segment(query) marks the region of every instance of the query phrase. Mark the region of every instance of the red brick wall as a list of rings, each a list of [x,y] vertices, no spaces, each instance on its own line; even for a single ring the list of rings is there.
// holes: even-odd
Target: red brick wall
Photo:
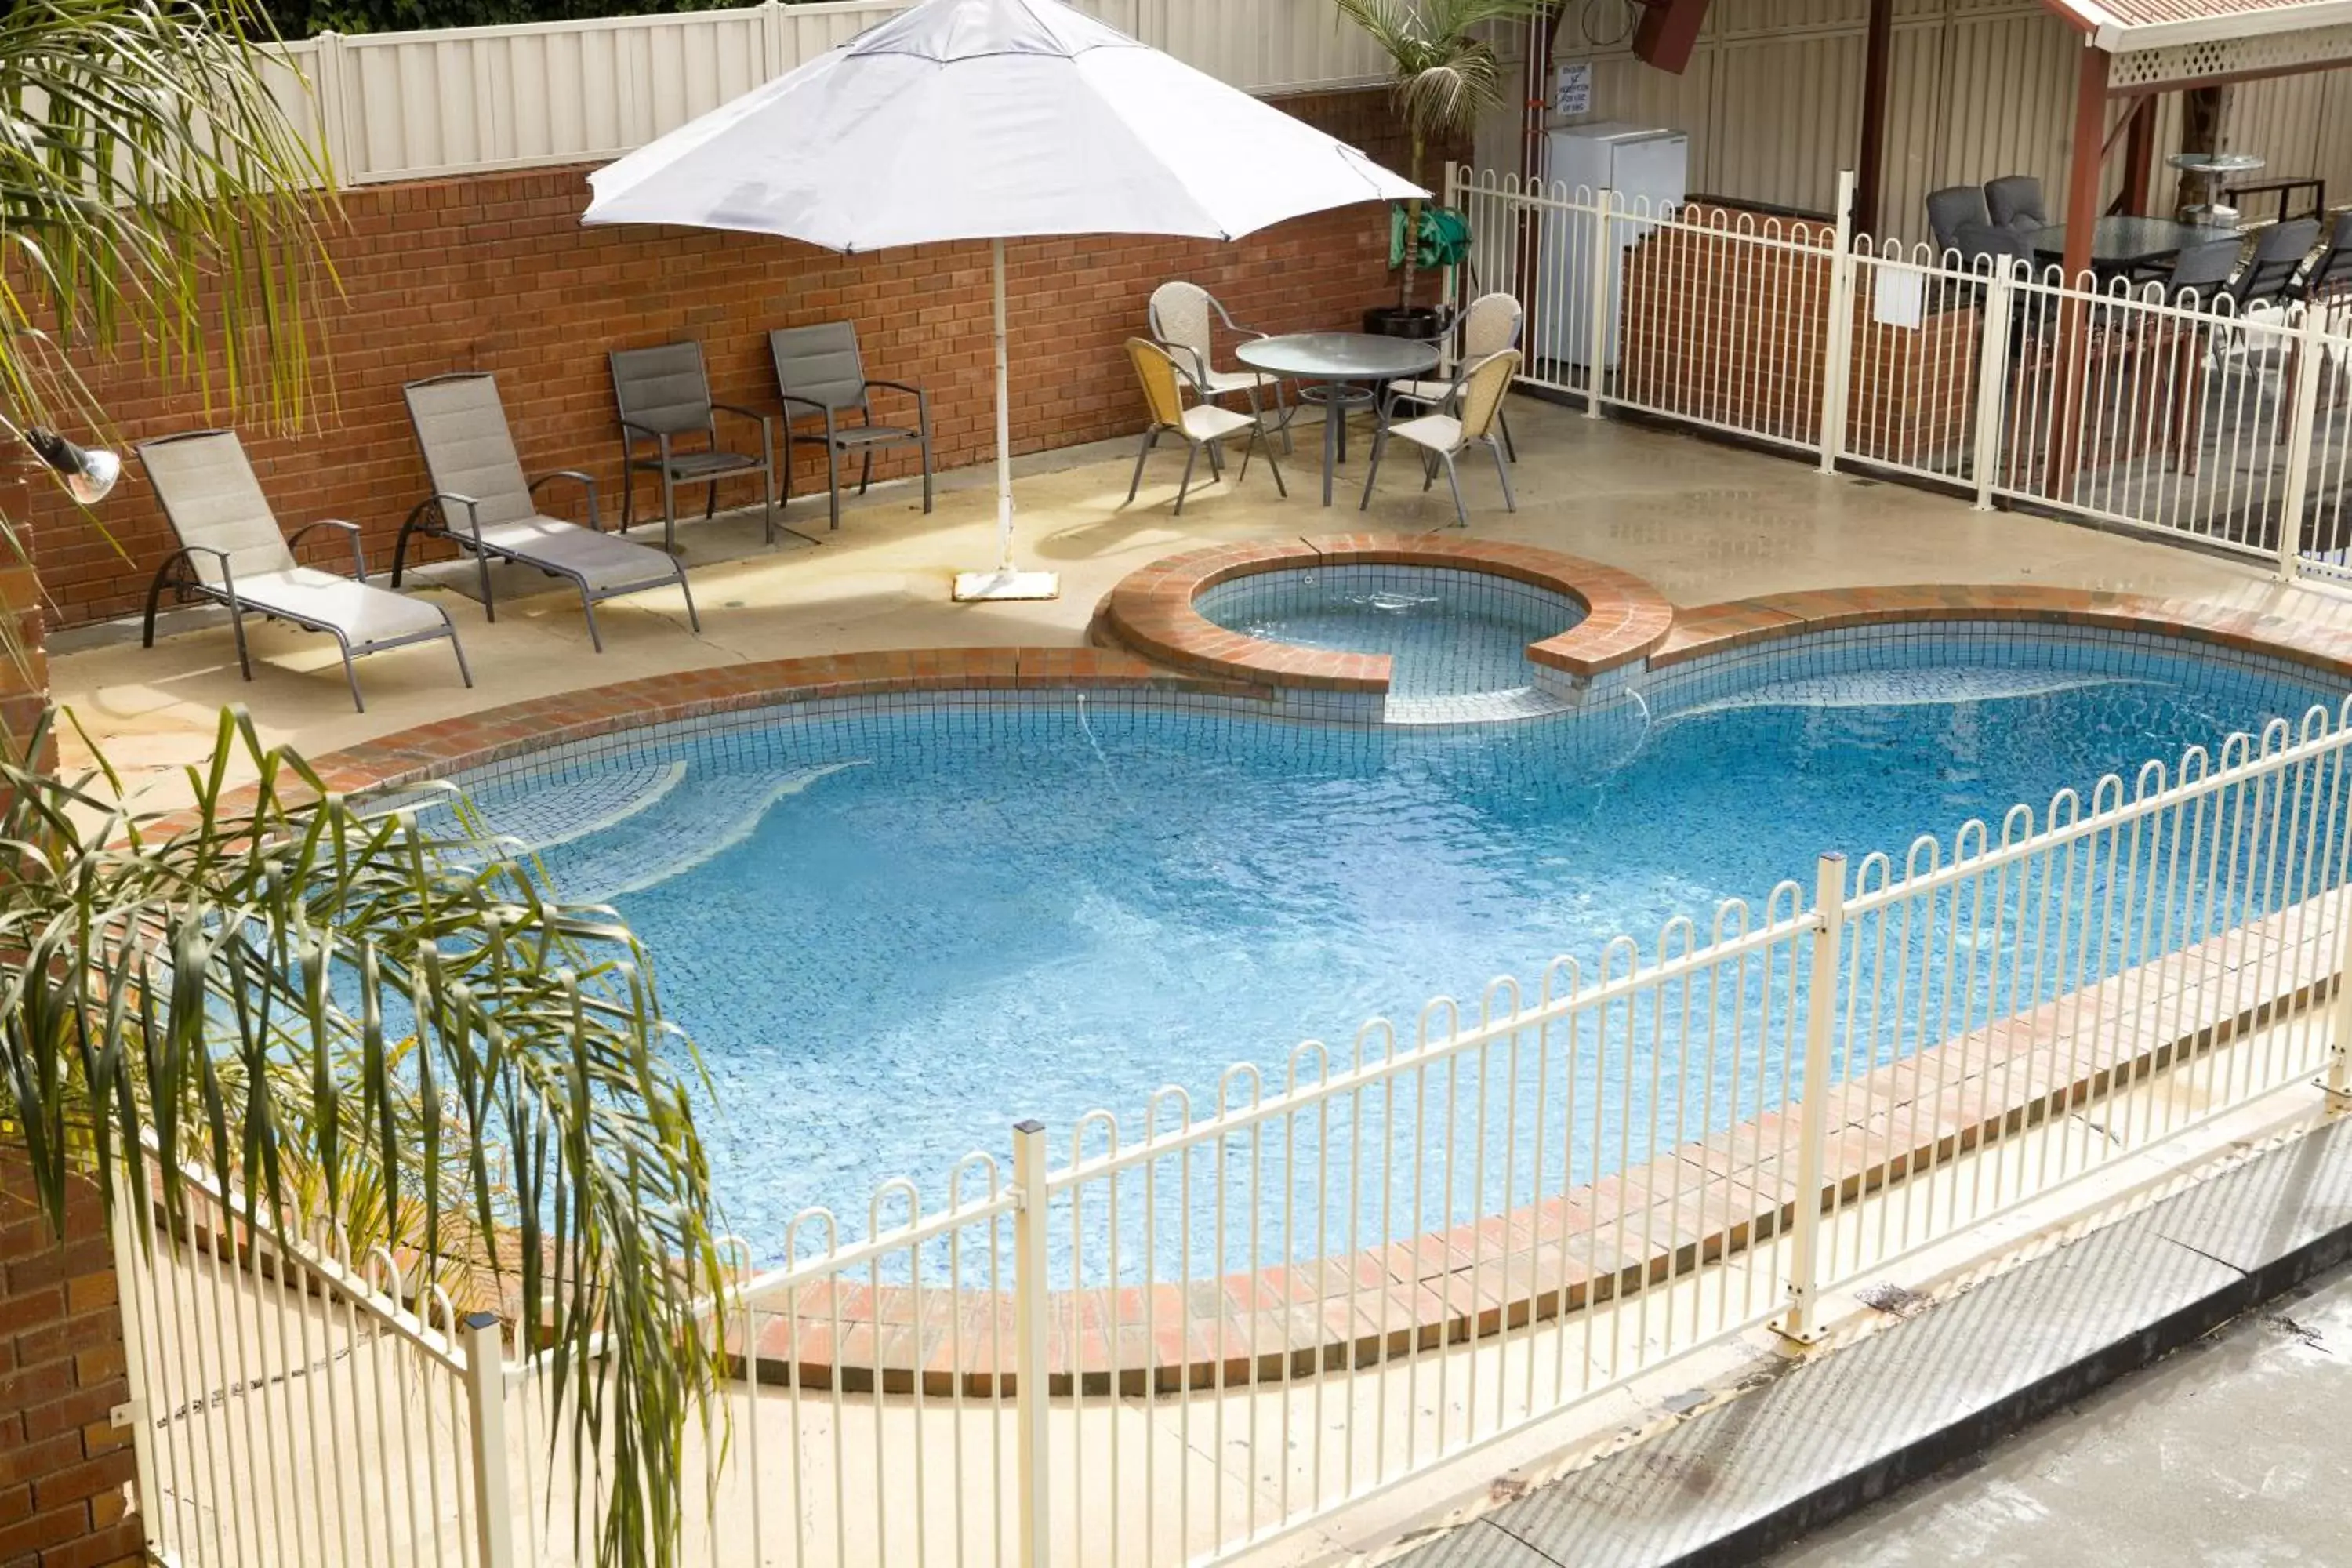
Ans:
[[[942,467],[982,459],[994,439],[986,244],[927,246],[847,258],[789,242],[693,230],[583,227],[583,167],[360,188],[345,195],[345,222],[331,244],[343,297],[326,310],[334,402],[313,430],[292,438],[246,429],[247,444],[282,525],[340,515],[363,528],[372,562],[386,563],[402,517],[428,490],[399,392],[404,381],[459,368],[495,371],[528,468],[583,468],[594,475],[609,515],[618,516],[618,446],[604,351],[693,336],[703,342],[718,398],[771,411],[778,405],[764,336],[768,329],[848,317],[857,323],[871,374],[928,385]],[[1393,299],[1384,206],[1370,204],[1288,223],[1235,244],[1112,236],[1017,242],[1008,246],[1013,442],[1025,451],[1139,430],[1142,405],[1119,343],[1144,330],[1145,299],[1161,280],[1191,277],[1214,291],[1241,321],[1268,331],[1351,325],[1363,309]],[[61,625],[134,613],[168,542],[162,518],[136,465],[99,516],[121,550],[53,502],[38,506],[40,579]],[[86,367],[92,390],[125,442],[215,422],[189,387],[160,384],[132,352]],[[1281,105],[1396,166],[1405,156],[1381,92],[1293,97]],[[313,535],[319,563],[341,565],[348,546],[338,537]],[[793,489],[807,497],[822,459],[804,448]],[[904,474],[915,461],[910,451],[884,455],[877,474]],[[797,500],[799,526],[823,515],[822,500]],[[738,481],[722,499],[750,500],[752,483]]]
[[[136,1473],[130,1430],[110,1425],[110,1411],[129,1397],[112,1256],[97,1190],[84,1183],[74,1187],[62,1242],[35,1205],[22,1160],[0,1153],[0,1564],[7,1568],[95,1568],[141,1560],[142,1533],[124,1490]]]

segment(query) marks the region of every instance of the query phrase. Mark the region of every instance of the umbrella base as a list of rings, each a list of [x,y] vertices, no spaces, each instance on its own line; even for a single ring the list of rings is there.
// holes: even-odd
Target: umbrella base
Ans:
[[[1047,572],[1024,572],[1003,569],[959,574],[954,582],[953,599],[961,602],[1052,600],[1060,596],[1058,574]]]

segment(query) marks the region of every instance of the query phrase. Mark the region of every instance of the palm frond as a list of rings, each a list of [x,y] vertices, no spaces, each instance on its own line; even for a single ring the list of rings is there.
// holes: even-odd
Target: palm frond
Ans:
[[[1499,60],[1484,29],[1539,16],[1548,0],[1333,0],[1340,15],[1360,26],[1390,59],[1391,92],[1417,144],[1470,131],[1480,112],[1498,101],[1501,89]]]
[[[209,1167],[250,1195],[250,1222],[270,1229],[333,1221],[361,1250],[378,1241],[419,1260],[422,1279],[493,1293],[551,1363],[552,1388],[580,1450],[612,1456],[596,1556],[604,1564],[669,1563],[678,1549],[678,1439],[719,1378],[717,1331],[700,1310],[721,1282],[707,1167],[687,1094],[701,1070],[689,1045],[660,1017],[646,954],[611,911],[557,904],[524,869],[462,835],[436,837],[411,812],[369,813],[332,792],[297,755],[263,745],[243,714],[224,713],[211,764],[193,773],[194,821],[170,826],[133,808],[110,769],[70,781],[0,762],[0,1133],[20,1143],[52,1215],[76,1175],[126,1165],[129,1191],[152,1191],[173,1217],[184,1212],[185,1165]],[[226,780],[238,759],[258,775],[250,803],[234,804]]]

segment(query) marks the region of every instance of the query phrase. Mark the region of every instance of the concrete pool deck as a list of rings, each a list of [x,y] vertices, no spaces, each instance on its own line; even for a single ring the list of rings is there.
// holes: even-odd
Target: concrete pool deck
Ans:
[[[1062,597],[1037,604],[955,605],[948,597],[954,573],[993,560],[993,503],[988,469],[946,475],[934,515],[922,515],[914,486],[877,488],[819,547],[790,539],[762,549],[757,510],[681,525],[704,631],[690,634],[677,594],[655,592],[600,606],[607,651],[593,654],[576,597],[537,577],[507,579],[497,622],[446,584],[425,590],[450,606],[478,677],[471,690],[457,683],[446,649],[422,646],[362,660],[367,712],[353,711],[329,639],[265,625],[254,629],[257,679],[240,681],[226,624],[191,616],[149,651],[123,623],[52,634],[52,688],[125,773],[155,779],[154,805],[177,804],[176,769],[207,752],[221,704],[247,705],[263,737],[313,756],[415,726],[585,687],[803,656],[939,647],[1080,647],[1099,602],[1124,575],[1159,558],[1204,545],[1367,529],[1453,538],[1450,501],[1399,478],[1362,513],[1345,502],[1361,461],[1341,471],[1341,506],[1319,508],[1302,481],[1285,501],[1262,474],[1198,490],[1181,520],[1171,515],[1176,466],[1153,463],[1135,504],[1122,505],[1133,447],[1120,442],[1043,454],[1018,464],[1020,560],[1063,574]],[[1639,574],[1680,606],[1774,595],[1910,584],[2025,584],[2172,598],[2321,633],[2352,634],[2352,596],[2274,582],[2252,564],[2024,514],[1974,511],[1965,500],[1853,475],[1825,476],[1800,462],[1520,398],[1514,405],[1519,511],[1505,514],[1490,486],[1471,479],[1472,539],[1539,545]],[[802,525],[822,504],[800,499],[790,520]]]

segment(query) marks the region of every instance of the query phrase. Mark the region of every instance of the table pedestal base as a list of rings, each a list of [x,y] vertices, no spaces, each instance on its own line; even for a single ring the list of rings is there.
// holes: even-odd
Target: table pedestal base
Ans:
[[[1300,403],[1318,405],[1324,408],[1324,447],[1322,505],[1332,505],[1335,465],[1346,458],[1348,413],[1353,407],[1376,405],[1378,394],[1370,387],[1347,383],[1302,383],[1297,391]]]

